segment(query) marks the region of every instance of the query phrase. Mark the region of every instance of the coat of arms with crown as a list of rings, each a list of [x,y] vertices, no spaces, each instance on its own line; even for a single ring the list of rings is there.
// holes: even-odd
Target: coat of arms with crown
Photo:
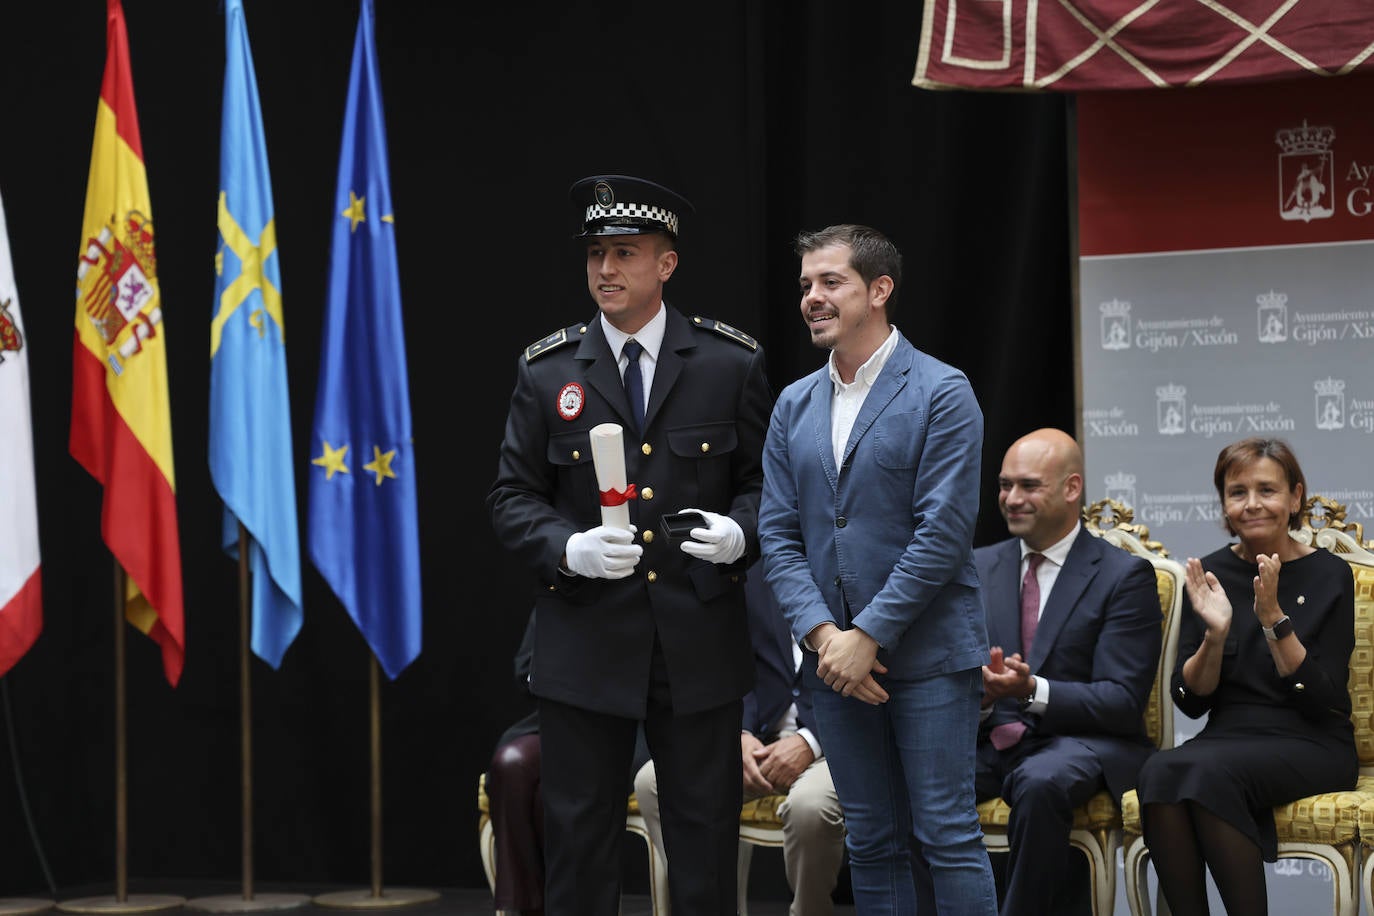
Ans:
[[[139,211],[130,211],[123,220],[102,229],[98,237],[89,239],[78,267],[78,291],[87,317],[107,347],[107,359],[116,374],[123,372],[121,358],[126,360],[141,351],[144,341],[156,336],[156,326],[161,320],[161,309],[155,305],[145,313],[144,309],[155,297],[156,262],[152,221]]]
[[[9,310],[12,304],[12,300],[0,300],[0,364],[5,363],[5,352],[20,352],[23,347],[23,339],[14,316]]]

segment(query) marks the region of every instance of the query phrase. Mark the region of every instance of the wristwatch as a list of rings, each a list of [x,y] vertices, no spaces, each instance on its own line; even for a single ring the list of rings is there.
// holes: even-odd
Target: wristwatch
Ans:
[[[1034,686],[1032,686],[1030,692],[1019,700],[1019,709],[1023,712],[1027,710],[1034,700],[1036,695],[1036,690]]]
[[[1273,642],[1280,640],[1292,634],[1294,629],[1291,619],[1286,614],[1277,620],[1272,627],[1261,626],[1264,636],[1268,641]]]

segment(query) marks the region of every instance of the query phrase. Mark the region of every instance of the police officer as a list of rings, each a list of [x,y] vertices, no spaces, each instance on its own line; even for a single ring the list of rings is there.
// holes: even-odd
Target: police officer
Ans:
[[[677,235],[691,204],[667,187],[634,176],[598,175],[579,180],[571,188],[585,248],[587,285],[599,313],[531,344],[518,360],[517,379],[488,506],[499,540],[522,560],[537,579],[537,628],[530,688],[538,699],[543,752],[548,913],[615,915],[619,907],[620,848],[638,719],[657,765],[671,903],[676,916],[734,912],[738,818],[742,798],[739,723],[754,671],[744,598],[744,570],[758,555],[756,520],[763,475],[760,457],[772,402],[760,346],[748,335],[713,318],[685,314],[663,302],[663,288],[678,266]],[[601,492],[592,459],[589,430],[608,421],[623,427],[626,490]],[[687,510],[698,520],[687,538],[669,537],[660,519]],[[629,502],[632,530],[602,525],[601,506]]]

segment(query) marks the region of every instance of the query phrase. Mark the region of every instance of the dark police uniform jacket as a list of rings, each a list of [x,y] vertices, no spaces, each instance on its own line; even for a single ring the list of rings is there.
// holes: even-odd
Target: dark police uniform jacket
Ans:
[[[646,407],[644,436],[636,437],[618,366],[597,317],[532,344],[520,358],[496,479],[486,500],[499,541],[522,560],[538,579],[534,610],[538,618],[530,687],[535,696],[632,719],[645,716],[655,633],[661,642],[674,711],[679,714],[709,709],[740,698],[752,687],[754,669],[744,597],[745,569],[758,556],[757,513],[763,478],[761,455],[772,402],[761,349],[752,338],[711,318],[686,317],[667,305],[667,322]],[[644,553],[631,576],[613,581],[573,576],[558,569],[569,535],[601,524],[600,495],[590,449],[589,430],[608,421],[624,427],[627,480],[639,490],[629,509]],[[746,534],[746,553],[735,564],[721,565],[693,558],[661,534],[660,516],[692,507],[731,516]]]

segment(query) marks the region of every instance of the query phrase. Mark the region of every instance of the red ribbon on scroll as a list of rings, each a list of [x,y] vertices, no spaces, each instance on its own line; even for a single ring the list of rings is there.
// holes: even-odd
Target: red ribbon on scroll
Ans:
[[[637,498],[637,489],[635,484],[629,483],[624,491],[619,491],[612,489],[600,492],[600,505],[608,507],[620,506],[630,500]]]

